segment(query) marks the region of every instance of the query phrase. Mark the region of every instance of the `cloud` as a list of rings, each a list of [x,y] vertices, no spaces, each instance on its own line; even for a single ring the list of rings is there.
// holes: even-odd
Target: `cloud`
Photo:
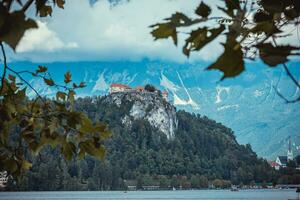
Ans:
[[[66,1],[65,9],[54,9],[52,17],[42,18],[43,22],[39,22],[39,29],[27,31],[18,48],[19,54],[15,57],[19,59],[25,58],[34,61],[68,61],[91,60],[105,61],[126,60],[140,60],[146,58],[153,60],[165,60],[169,61],[182,62],[198,60],[209,60],[216,57],[216,52],[222,52],[223,48],[217,44],[212,44],[214,51],[211,51],[212,47],[205,49],[199,53],[193,54],[189,60],[183,55],[181,48],[182,44],[177,47],[174,45],[171,39],[154,41],[150,33],[151,31],[150,25],[160,22],[172,14],[177,11],[185,13],[190,16],[193,15],[195,8],[201,1],[163,0],[137,0],[123,1],[113,6],[109,1],[105,0],[94,1],[92,5],[87,0],[74,0],[72,1]],[[184,41],[184,37],[180,41]]]
[[[37,29],[33,29],[26,31],[24,35],[16,49],[17,53],[32,52],[44,51],[45,52],[52,52],[59,49],[68,49],[77,48],[78,46],[75,42],[65,43],[58,37],[56,33],[48,28],[47,23],[39,21],[37,21],[38,27]]]
[[[128,60],[132,61],[145,59],[179,62],[192,62],[201,60],[212,61],[218,57],[223,51],[223,47],[218,43],[225,40],[225,36],[219,37],[218,41],[214,41],[199,52],[192,53],[191,57],[188,59],[183,55],[181,47],[188,34],[180,33],[178,48],[174,45],[171,39],[155,41],[150,33],[151,31],[150,25],[157,23],[170,16],[177,11],[184,13],[188,16],[195,16],[194,11],[201,1],[199,0],[190,1],[178,0],[121,0],[115,1],[103,0],[94,0],[90,1],[84,0],[74,0],[70,1],[66,1],[65,9],[61,9],[55,8],[52,17],[42,18],[43,22],[39,21],[39,29],[27,31],[21,43],[17,49],[19,53],[16,57],[18,59],[28,59],[34,61],[85,61],[89,60],[96,61],[105,61]],[[212,7],[214,16],[222,16],[225,14],[215,7],[225,2],[217,0],[207,0],[206,2]],[[209,21],[210,25],[218,25],[217,21]],[[188,31],[179,29],[180,32],[186,32]]]

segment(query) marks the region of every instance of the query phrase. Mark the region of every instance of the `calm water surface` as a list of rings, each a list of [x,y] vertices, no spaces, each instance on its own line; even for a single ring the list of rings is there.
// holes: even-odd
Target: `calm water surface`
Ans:
[[[37,199],[46,200],[63,200],[67,199],[78,200],[95,200],[99,199],[100,200],[104,199],[113,200],[140,200],[144,199],[149,200],[157,200],[161,199],[176,200],[193,200],[197,199],[202,200],[208,199],[210,200],[221,199],[232,200],[230,199],[237,200],[281,200],[296,199],[297,196],[295,190],[242,190],[237,192],[233,192],[226,190],[195,190],[191,191],[130,191],[126,193],[120,191],[98,192],[80,192],[82,191],[76,192],[0,192],[0,199],[7,200],[39,200]]]

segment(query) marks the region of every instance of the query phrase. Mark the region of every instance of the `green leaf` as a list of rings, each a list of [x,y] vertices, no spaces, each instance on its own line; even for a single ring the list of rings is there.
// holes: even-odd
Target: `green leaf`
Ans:
[[[260,3],[264,10],[265,10],[270,13],[276,13],[276,12],[278,13],[283,12],[285,8],[287,5],[288,1],[278,0],[260,0]]]
[[[27,170],[28,170],[32,167],[32,163],[28,162],[30,161],[24,160],[23,159],[22,165],[22,169]]]
[[[84,82],[80,82],[79,86],[77,87],[82,88],[86,87],[85,83]]]
[[[224,25],[221,25],[219,28],[213,29],[208,30],[206,27],[197,29],[198,30],[193,31],[190,33],[190,37],[186,39],[186,42],[184,46],[183,47],[183,53],[189,57],[190,51],[198,51],[206,45],[212,41],[222,33],[225,29]]]
[[[206,4],[202,2],[201,2],[199,6],[197,8],[195,12],[196,14],[204,18],[208,17],[209,16],[211,12],[211,8]]]
[[[94,130],[97,132],[104,132],[105,131],[107,127],[106,124],[99,122],[98,121],[95,125]]]
[[[38,70],[37,68],[36,73],[42,73],[47,71],[47,67],[42,66],[38,66]]]
[[[64,9],[65,0],[56,0],[56,3],[59,8]]]
[[[82,123],[81,119],[83,118],[81,116],[83,115],[79,112],[69,112],[67,116],[67,122],[68,126],[75,129],[77,126],[77,125]]]
[[[175,45],[177,45],[177,35],[176,28],[170,23],[162,23],[151,26],[151,27],[155,28],[151,33],[155,40],[160,39],[165,39],[170,37],[172,38]]]
[[[75,83],[73,83],[72,87],[73,85],[73,89],[79,88],[77,87],[79,86]]]
[[[79,149],[80,147],[81,151],[85,152],[92,156],[93,156],[98,159],[100,159],[100,160],[104,158],[105,154],[105,148],[103,146],[99,145],[99,147],[96,147],[93,141],[92,140],[88,140],[83,142],[82,141],[79,145]],[[82,152],[81,154],[83,154]]]
[[[70,103],[74,103],[75,99],[75,92],[73,90],[69,90],[68,95],[68,100]]]
[[[62,99],[60,100],[65,101],[67,96],[68,95],[64,92],[60,92],[60,91],[56,93],[56,99],[58,100]]]
[[[225,8],[223,7],[219,7],[218,5],[218,9],[219,9],[225,13],[229,16],[233,18],[235,17],[234,10],[239,10],[240,8],[240,4],[238,0],[225,0],[225,6],[226,4]]]
[[[65,142],[63,145],[61,150],[66,160],[69,161],[72,159],[73,155],[76,151],[76,149],[75,145],[71,142]]]
[[[82,115],[81,120],[81,126],[80,131],[86,133],[94,133],[95,131],[92,121],[87,117],[84,115]]]
[[[36,139],[33,132],[31,131],[26,131],[22,132],[22,138],[28,143],[34,142]]]
[[[25,14],[21,11],[14,11],[16,12],[8,13],[0,13],[0,18],[2,18],[3,22],[4,23],[0,23],[0,41],[2,41],[9,45],[15,52],[17,45],[23,36],[26,30],[33,28],[37,28],[38,27],[35,21],[31,19],[27,19],[25,18]]]
[[[238,0],[225,0],[226,7],[230,10],[240,9],[240,1]]]
[[[57,130],[59,126],[58,119],[54,118],[50,120],[50,123],[48,127],[50,132],[50,134],[51,134]]]
[[[61,144],[65,144],[63,143],[65,142],[63,137],[61,136],[56,132],[55,131],[51,133],[51,136],[50,134],[50,130],[51,132],[50,128],[48,129],[45,130],[47,131],[44,131],[39,143],[40,149],[45,145],[49,145],[54,149],[57,145]]]
[[[49,86],[53,86],[54,85],[54,81],[50,78],[51,79],[43,78],[44,82]]]
[[[64,76],[64,82],[67,83],[71,82],[71,73],[69,71],[65,73]]]
[[[176,14],[171,14],[173,15],[169,18],[164,19],[169,21],[170,21],[170,22],[173,26],[178,27],[184,24],[191,24],[192,22],[192,20],[182,13],[178,12],[174,13]]]
[[[13,82],[17,81],[16,80],[16,77],[12,75],[9,75],[8,78],[10,80]]]
[[[261,34],[259,33],[265,33],[267,35],[276,34],[274,33],[279,33],[281,32],[276,26],[273,21],[262,21],[264,22],[257,23],[256,26],[249,30],[249,32]]]
[[[103,131],[105,132],[101,132],[100,137],[101,140],[104,140],[110,138],[112,134],[110,131]]]
[[[256,12],[254,16],[254,21],[258,23],[261,22],[267,21],[271,21],[273,18],[273,16],[268,13],[260,11],[258,12]]]
[[[264,61],[263,62],[272,67],[274,67],[280,64],[286,63],[288,61],[287,57],[290,55],[291,51],[300,49],[299,47],[289,46],[291,45],[279,46],[275,47],[270,43],[265,43],[258,46],[260,58]]]
[[[16,160],[12,159],[7,159],[9,160],[6,160],[3,162],[5,166],[5,170],[6,168],[10,173],[14,173],[18,170],[18,166]]]
[[[222,71],[224,74],[221,80],[228,77],[233,77],[238,75],[242,72],[243,72],[245,68],[244,69],[243,53],[240,45],[236,40],[236,39],[228,35],[226,43],[223,45],[225,50],[224,51],[222,55],[218,58],[216,62],[211,65],[206,69],[210,70],[215,69]]]
[[[36,0],[36,14],[40,16],[41,17],[51,16],[52,12],[52,7],[48,5],[47,4],[47,0]]]

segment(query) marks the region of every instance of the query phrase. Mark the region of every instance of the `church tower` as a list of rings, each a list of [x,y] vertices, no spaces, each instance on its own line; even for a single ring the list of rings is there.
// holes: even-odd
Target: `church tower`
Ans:
[[[293,154],[291,146],[290,138],[289,137],[288,145],[287,158],[288,162],[290,160],[293,160]]]

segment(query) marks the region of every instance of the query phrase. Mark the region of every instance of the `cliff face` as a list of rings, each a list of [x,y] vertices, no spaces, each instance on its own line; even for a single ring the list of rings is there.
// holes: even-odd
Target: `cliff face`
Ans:
[[[110,104],[114,104],[119,107],[123,106],[128,105],[129,109],[122,118],[122,123],[125,127],[130,128],[133,120],[137,120],[142,119],[147,120],[150,124],[150,125],[159,130],[166,135],[168,139],[174,138],[174,134],[177,128],[178,123],[176,115],[176,111],[175,107],[162,98],[159,94],[151,92],[125,92],[127,93],[117,92],[119,93],[114,93],[104,97],[103,102]]]

